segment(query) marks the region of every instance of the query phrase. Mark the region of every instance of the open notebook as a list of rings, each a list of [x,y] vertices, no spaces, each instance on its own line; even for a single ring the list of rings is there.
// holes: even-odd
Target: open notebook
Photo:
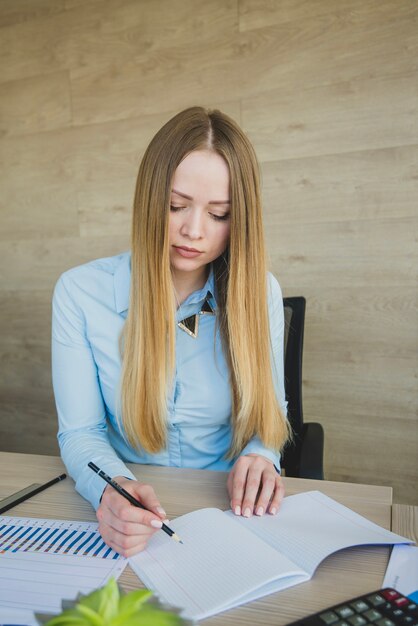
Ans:
[[[246,518],[236,516],[230,511],[225,512],[211,508],[198,510],[171,521],[170,525],[184,541],[183,545],[167,539],[165,533],[155,533],[145,551],[129,559],[130,565],[147,587],[155,591],[163,601],[183,609],[182,616],[193,619],[202,619],[263,596],[309,580],[322,560],[340,549],[363,544],[383,544],[412,543],[410,540],[385,530],[318,491],[312,491],[285,498],[278,515]]]

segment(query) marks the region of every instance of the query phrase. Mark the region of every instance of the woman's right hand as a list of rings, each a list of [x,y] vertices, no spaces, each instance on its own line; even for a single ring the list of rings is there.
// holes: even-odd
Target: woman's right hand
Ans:
[[[99,525],[99,531],[106,544],[124,557],[129,557],[143,550],[150,538],[161,526],[166,517],[165,511],[161,506],[152,487],[149,485],[118,476],[114,479],[127,491],[137,499],[149,510],[144,510],[131,505],[130,502],[109,485],[105,489],[102,496],[100,505],[96,512]]]

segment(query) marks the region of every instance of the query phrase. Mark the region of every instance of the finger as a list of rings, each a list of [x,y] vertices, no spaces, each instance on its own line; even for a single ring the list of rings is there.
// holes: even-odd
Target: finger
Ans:
[[[155,513],[162,518],[166,518],[166,513],[155,493],[154,489],[150,485],[141,483],[135,482],[132,488],[132,495],[137,498],[146,509]]]
[[[133,506],[122,497],[117,494],[118,498],[112,497],[108,499],[102,499],[102,502],[96,513],[98,520],[120,532],[134,535],[139,533],[141,527],[161,528],[162,522],[161,518],[154,513]]]
[[[151,537],[158,530],[149,528],[143,526],[138,534],[132,535],[127,535],[108,527],[104,529],[104,533],[108,536],[112,543],[120,548],[127,549],[131,549],[137,545],[148,541]]]
[[[129,536],[118,533],[109,527],[99,527],[100,533],[106,544],[110,546],[116,552],[122,556],[127,557],[139,552],[145,548],[154,531],[150,533],[136,536],[134,535]]]
[[[231,508],[236,515],[241,515],[242,511],[242,503],[244,495],[247,477],[248,467],[248,463],[243,457],[237,461],[234,467],[232,478],[232,487]]]
[[[255,507],[255,511],[256,515],[261,516],[266,512],[268,507],[271,500],[273,500],[276,488],[276,473],[274,469],[267,468],[262,474],[261,479],[261,489],[259,493]]]
[[[268,507],[268,512],[273,515],[275,515],[279,509],[283,500],[285,491],[283,481],[280,476],[276,476],[276,485],[274,493],[270,503]]]
[[[118,481],[128,493],[144,507],[162,519],[166,518],[166,514],[159,501],[153,488],[149,485],[135,481],[131,481],[123,477],[118,477]],[[102,497],[101,504],[108,507],[114,513],[125,520],[134,522],[139,520],[138,514],[134,512],[142,509],[133,505],[125,498],[109,485],[105,490]]]
[[[249,468],[242,505],[242,515],[245,517],[249,517],[253,514],[256,500],[260,487],[262,475],[262,471],[257,463],[253,463]]]
[[[118,477],[119,484],[143,506],[147,509],[155,513],[162,518],[166,518],[166,514],[158,499],[152,486],[147,484],[122,478],[122,480]],[[117,491],[109,487],[104,494],[113,500],[118,499],[119,496],[123,498]],[[125,504],[127,501],[125,498]]]

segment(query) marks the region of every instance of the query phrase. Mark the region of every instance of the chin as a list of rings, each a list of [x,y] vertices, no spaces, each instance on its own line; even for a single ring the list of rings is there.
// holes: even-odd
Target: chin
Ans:
[[[207,263],[197,262],[193,259],[184,259],[180,260],[176,259],[175,261],[170,264],[172,268],[177,271],[182,271],[186,272],[199,270],[207,265]]]

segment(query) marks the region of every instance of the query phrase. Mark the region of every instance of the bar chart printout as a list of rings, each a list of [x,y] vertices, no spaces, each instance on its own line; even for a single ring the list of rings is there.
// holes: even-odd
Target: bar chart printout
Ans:
[[[98,523],[86,522],[0,516],[0,624],[10,622],[10,615],[14,610],[18,616],[22,611],[27,612],[28,617],[26,621],[17,623],[36,624],[34,612],[55,614],[61,611],[61,603],[63,599],[74,600],[79,593],[86,594],[104,585],[112,575],[116,580],[125,568],[127,561],[106,545],[98,532]]]
[[[98,531],[98,523],[73,521],[23,518],[16,518],[0,516],[0,555],[10,551],[11,553],[22,552],[61,554],[116,559],[120,556],[105,544]]]

